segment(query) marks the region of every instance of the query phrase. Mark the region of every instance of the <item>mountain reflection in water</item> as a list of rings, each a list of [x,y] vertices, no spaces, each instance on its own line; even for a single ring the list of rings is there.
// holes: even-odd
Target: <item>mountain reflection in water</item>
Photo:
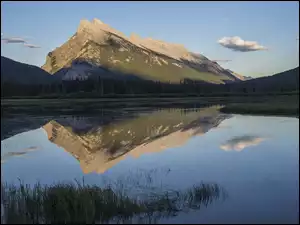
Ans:
[[[70,124],[70,121],[64,125],[60,122],[53,120],[43,126],[47,134],[50,141],[63,148],[78,160],[84,173],[90,173],[92,172],[103,173],[108,169],[112,167],[129,155],[131,156],[138,157],[143,154],[153,152],[158,152],[170,148],[181,146],[192,136],[204,134],[213,128],[218,126],[223,120],[231,116],[219,113],[218,108],[216,106],[194,110],[184,110],[180,109],[164,110],[160,110],[150,113],[143,113],[134,118],[127,119],[104,125],[91,126],[90,122],[86,127],[81,119],[78,123],[74,120]],[[85,127],[85,132],[82,132],[82,127]]]
[[[78,116],[64,115],[38,116],[32,115],[3,117],[1,135],[5,138],[1,142],[1,157],[6,160],[1,166],[4,183],[19,185],[18,177],[26,184],[35,185],[37,181],[44,185],[58,184],[62,182],[73,183],[82,180],[87,185],[96,186],[100,188],[111,187],[115,190],[123,190],[134,199],[151,197],[153,192],[171,201],[162,201],[164,205],[175,199],[179,206],[186,203],[184,197],[196,192],[185,191],[200,184],[216,184],[227,192],[226,201],[214,201],[220,198],[216,192],[195,190],[199,197],[213,203],[208,206],[201,204],[201,211],[190,210],[186,213],[180,213],[177,217],[159,218],[159,223],[224,223],[228,224],[261,223],[299,223],[299,203],[299,130],[298,119],[282,117],[249,116],[235,115],[227,120],[228,116],[218,112],[218,107],[194,109],[171,109],[159,110],[145,107],[141,108],[105,108],[103,113]],[[58,200],[74,198],[63,191]],[[82,209],[70,217],[75,219],[81,216]],[[211,193],[218,198],[214,199],[207,193]],[[178,197],[178,191],[185,194]],[[13,198],[20,202],[24,200]],[[84,198],[85,203],[91,203]]]

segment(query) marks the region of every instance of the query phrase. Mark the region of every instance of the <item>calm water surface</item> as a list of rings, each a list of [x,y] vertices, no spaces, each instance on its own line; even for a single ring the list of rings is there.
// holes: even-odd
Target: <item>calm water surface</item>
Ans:
[[[121,109],[116,112],[109,111],[105,114],[88,116],[33,117],[29,116],[14,118],[1,118],[1,133],[1,159],[2,179],[9,183],[19,183],[18,178],[31,185],[39,181],[45,184],[84,178],[86,183],[102,185],[132,176],[138,177],[141,173],[151,174],[151,186],[163,186],[178,190],[185,189],[201,182],[214,182],[226,190],[227,197],[198,210],[180,214],[176,217],[160,220],[161,223],[297,223],[299,218],[299,120],[295,118],[232,115],[220,114],[215,106],[196,110],[178,109],[149,110]]]

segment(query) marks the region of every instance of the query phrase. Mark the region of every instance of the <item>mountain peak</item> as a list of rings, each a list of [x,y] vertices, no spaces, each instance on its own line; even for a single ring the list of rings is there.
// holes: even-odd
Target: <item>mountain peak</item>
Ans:
[[[95,33],[99,32],[99,30],[109,31],[110,27],[106,24],[101,21],[101,20],[94,18],[91,23],[90,21],[86,19],[82,19],[79,24],[77,31],[80,32],[85,32],[90,31],[91,33]]]
[[[108,35],[113,34],[127,40],[127,37],[121,32],[111,27],[107,24],[104,23],[100,20],[96,18],[95,18],[90,22],[90,21],[85,19],[80,21],[79,28],[78,26],[77,32],[80,33],[84,33],[87,38],[96,42],[104,42]]]
[[[78,25],[77,32],[81,32],[90,27],[91,25],[90,21],[86,19],[82,19],[81,21],[80,19],[79,27]]]
[[[95,17],[92,21],[93,24],[101,24],[99,25],[106,24],[104,23],[100,20],[96,18]]]
[[[89,70],[87,65],[73,65],[72,62],[81,57],[86,61],[91,62],[96,66],[101,66],[100,70],[106,69],[110,68],[123,73],[134,74],[138,74],[149,79],[157,80],[167,82],[179,82],[186,77],[193,80],[207,80],[212,83],[224,83],[225,80],[233,81],[238,79],[220,66],[210,61],[205,57],[188,51],[182,44],[177,44],[155,39],[151,37],[143,38],[133,32],[129,37],[96,18],[90,21],[86,19],[81,20],[76,34],[60,47],[51,52],[43,68],[48,72],[53,74],[63,69],[71,66],[70,71],[76,70],[80,75],[83,70]],[[209,78],[204,77],[209,76]]]
[[[130,40],[137,40],[141,39],[139,35],[135,33],[131,33],[130,38],[129,36]]]

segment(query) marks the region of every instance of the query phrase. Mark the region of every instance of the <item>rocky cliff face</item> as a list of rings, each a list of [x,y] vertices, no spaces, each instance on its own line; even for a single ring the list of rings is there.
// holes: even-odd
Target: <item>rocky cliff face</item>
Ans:
[[[211,83],[223,83],[241,80],[233,74],[216,63],[211,61],[201,54],[197,54],[190,52],[182,45],[169,43],[162,41],[149,38],[141,38],[137,35],[133,34],[129,37],[105,24],[98,19],[94,19],[92,22],[85,20],[80,21],[79,27],[74,35],[65,43],[48,54],[45,63],[41,68],[52,74],[61,76],[64,79],[84,79],[101,76],[108,77],[120,77],[125,80],[130,77],[123,74],[134,76],[143,79],[177,83],[184,79],[200,80]],[[87,62],[89,66],[83,67],[73,62]]]

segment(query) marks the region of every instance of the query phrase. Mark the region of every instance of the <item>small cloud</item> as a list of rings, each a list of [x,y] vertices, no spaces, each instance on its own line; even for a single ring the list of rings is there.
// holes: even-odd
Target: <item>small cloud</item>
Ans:
[[[41,48],[41,47],[36,45],[25,43],[24,42],[24,46],[30,48]]]
[[[4,43],[8,44],[13,43],[26,43],[26,40],[22,38],[16,37],[14,38],[4,38],[0,39],[5,42]]]
[[[224,47],[228,48],[234,51],[244,52],[255,51],[263,50],[267,50],[267,48],[258,44],[257,42],[253,41],[247,41],[243,40],[239,37],[237,36],[233,36],[235,37],[224,37],[219,40],[218,43]]]
[[[22,44],[26,47],[31,48],[41,48],[40,46],[28,43],[26,40],[26,39],[30,39],[32,37],[25,37],[27,38],[23,37],[24,38],[20,37],[12,37],[10,38],[1,38],[2,41],[6,44]],[[1,33],[1,37],[3,34],[4,33]]]
[[[266,138],[263,138],[255,136],[250,136],[244,135],[246,136],[236,137],[235,137],[229,140],[224,144],[220,146],[221,149],[225,151],[232,151],[232,150],[240,152],[241,151],[245,148],[250,146],[254,146],[260,144]]]

